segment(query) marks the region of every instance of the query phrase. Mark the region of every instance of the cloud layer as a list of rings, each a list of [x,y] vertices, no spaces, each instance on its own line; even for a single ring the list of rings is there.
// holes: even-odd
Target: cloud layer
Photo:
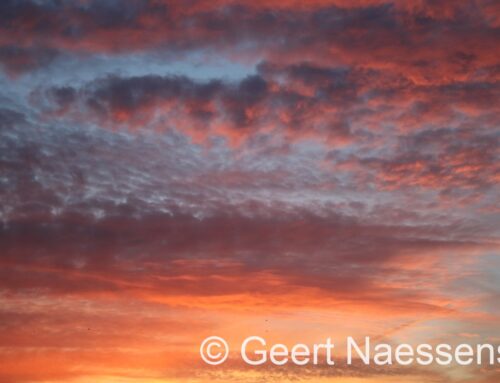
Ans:
[[[398,340],[438,343],[468,339],[498,343],[499,252],[499,69],[498,50],[500,10],[493,1],[264,1],[49,1],[9,0],[0,3],[0,298],[1,380],[6,382],[211,381],[378,381],[492,382],[498,379],[497,369],[382,369],[368,368],[248,370],[232,356],[227,366],[215,372],[202,365],[196,352],[203,337],[217,333],[236,343],[247,335],[264,334],[284,343],[313,340],[327,336],[372,336],[392,343]]]

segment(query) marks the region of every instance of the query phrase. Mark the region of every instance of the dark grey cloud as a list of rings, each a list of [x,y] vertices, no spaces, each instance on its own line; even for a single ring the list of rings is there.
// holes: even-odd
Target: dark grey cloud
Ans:
[[[55,49],[42,47],[33,47],[27,48],[14,45],[5,45],[0,47],[0,63],[5,71],[10,74],[16,74],[33,70],[44,67],[50,64],[59,56],[59,52]]]

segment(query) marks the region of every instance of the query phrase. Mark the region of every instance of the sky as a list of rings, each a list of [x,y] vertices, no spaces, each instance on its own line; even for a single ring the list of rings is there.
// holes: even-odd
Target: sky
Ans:
[[[500,2],[485,0],[446,1],[334,0],[175,1],[159,0],[5,0],[0,2],[0,381],[6,383],[104,383],[307,382],[376,383],[380,382],[491,383],[500,381],[500,366],[334,366],[245,366],[233,349],[227,362],[217,367],[205,365],[198,354],[201,341],[209,335],[223,336],[232,347],[251,334],[288,345],[366,337],[385,343],[500,343],[500,212],[499,207],[500,155]]]

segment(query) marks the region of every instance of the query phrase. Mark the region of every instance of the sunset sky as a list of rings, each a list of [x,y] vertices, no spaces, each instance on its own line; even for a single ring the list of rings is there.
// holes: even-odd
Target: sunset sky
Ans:
[[[500,366],[345,366],[249,366],[242,363],[236,346],[251,334],[284,344],[323,342],[329,336],[341,345],[347,336],[390,343],[489,343],[500,346],[500,1],[281,0],[118,1],[114,0],[1,0],[0,5],[0,383],[303,383],[499,383]],[[232,348],[227,362],[219,366],[206,366],[199,356],[200,343],[211,334],[224,337]]]

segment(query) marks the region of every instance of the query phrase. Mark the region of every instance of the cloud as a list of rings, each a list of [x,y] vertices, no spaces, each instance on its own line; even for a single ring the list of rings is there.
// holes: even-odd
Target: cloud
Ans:
[[[48,48],[26,48],[13,45],[5,45],[0,48],[0,63],[2,63],[4,70],[9,74],[13,75],[37,69],[48,65],[55,60],[58,54],[56,50]]]
[[[8,1],[3,4],[3,39],[5,46],[15,41],[21,49],[57,50],[84,53],[99,53],[118,54],[156,49],[174,52],[209,48],[218,51],[230,49],[241,55],[274,61],[310,60],[326,65],[362,63],[366,67],[390,70],[404,75],[419,83],[446,83],[466,79],[472,74],[494,70],[496,62],[493,50],[496,41],[487,2],[466,2],[450,5],[421,2],[412,6],[389,2],[362,2],[350,4],[343,2],[314,2],[302,7],[295,3],[243,3],[223,2],[219,3],[197,2],[195,6],[188,8],[171,2],[131,2],[125,6],[115,2],[68,3],[60,6],[49,3],[44,4],[28,1]],[[480,39],[481,45],[475,44]]]
[[[277,341],[310,341],[328,334],[435,342],[456,339],[458,334],[478,334],[477,340],[491,339],[498,322],[495,256],[498,252],[498,132],[499,118],[498,7],[491,1],[426,1],[402,2],[373,0],[205,1],[54,1],[8,0],[0,3],[0,191],[0,332],[3,381],[179,381],[281,381],[302,378],[312,381],[357,378],[369,381],[451,381],[466,372],[477,381],[494,381],[497,371],[456,370],[440,373],[411,369],[384,371],[363,367],[309,370],[248,370],[233,362],[217,372],[201,368],[198,352],[199,341],[209,335],[227,336],[231,344],[241,340],[242,330],[267,335]]]
[[[133,296],[164,295],[171,298],[176,296],[215,297],[240,295],[256,295],[273,301],[282,294],[311,290],[308,294],[330,300],[362,302],[365,307],[384,304],[406,310],[431,310],[436,297],[426,289],[413,289],[411,278],[428,279],[434,274],[402,268],[399,262],[406,264],[408,254],[441,253],[491,247],[495,245],[454,238],[452,227],[398,227],[361,223],[351,218],[339,216],[322,217],[306,214],[290,215],[277,211],[276,218],[255,216],[247,218],[229,213],[231,208],[225,208],[226,214],[200,219],[181,214],[149,216],[137,219],[115,216],[96,222],[90,218],[71,216],[51,220],[43,225],[32,222],[11,222],[3,231],[3,265],[2,287],[9,290],[42,289],[58,294],[122,294],[127,291]],[[397,275],[400,280],[396,288],[388,282]],[[307,264],[301,254],[309,254]],[[390,303],[396,296],[398,303]]]
[[[455,189],[478,189],[482,190],[494,187],[497,183],[498,165],[498,157],[496,149],[498,145],[498,133],[469,128],[459,128],[457,129],[431,129],[401,137],[399,145],[394,155],[388,158],[379,158],[369,157],[354,160],[360,168],[370,168],[374,170],[374,178],[384,187],[390,188],[411,187],[421,187],[440,190],[446,192]]]

